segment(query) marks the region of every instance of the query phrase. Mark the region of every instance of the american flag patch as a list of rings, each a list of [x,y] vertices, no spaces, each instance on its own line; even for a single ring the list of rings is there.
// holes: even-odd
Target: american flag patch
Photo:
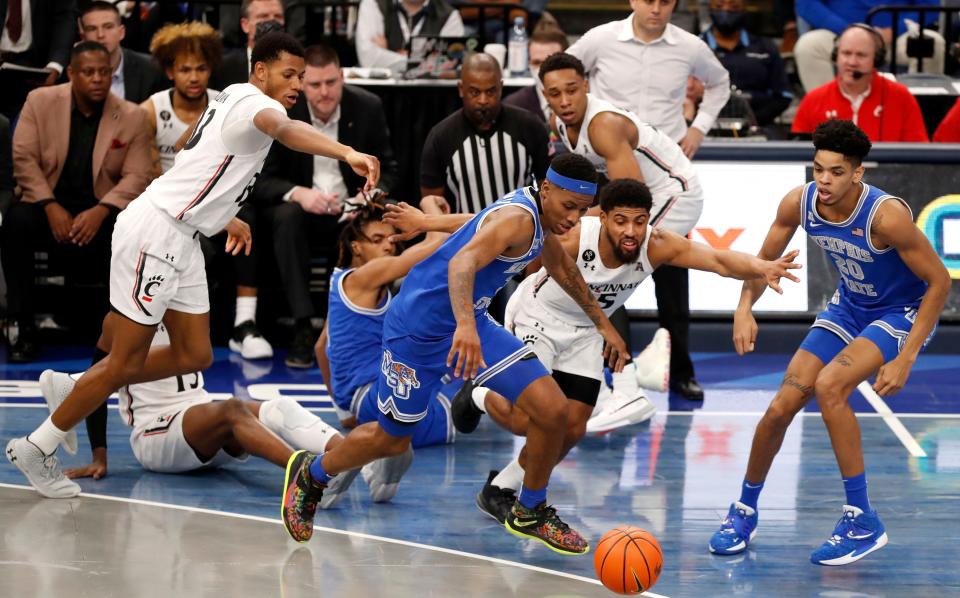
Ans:
[[[862,237],[864,236],[864,232],[862,228],[855,228],[851,231],[853,235]]]

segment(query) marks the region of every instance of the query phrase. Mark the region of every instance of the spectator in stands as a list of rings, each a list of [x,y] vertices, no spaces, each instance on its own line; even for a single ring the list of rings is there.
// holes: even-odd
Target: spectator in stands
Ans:
[[[546,58],[552,54],[565,51],[569,45],[566,35],[562,30],[551,28],[542,28],[534,31],[529,40],[528,63],[531,74],[536,84],[521,89],[506,97],[502,102],[506,105],[513,106],[524,109],[542,119],[547,124],[551,112],[542,91],[542,83],[538,76],[539,67]]]
[[[121,47],[121,43],[125,35],[125,28],[121,21],[120,13],[113,3],[100,0],[94,0],[83,11],[80,18],[80,30],[83,40],[100,42],[110,52],[110,61],[113,71],[110,89],[111,93],[119,98],[136,103],[141,103],[154,93],[165,87],[165,82],[161,73],[150,56]]]
[[[611,22],[591,29],[567,51],[584,62],[589,77],[591,93],[635,114],[643,121],[652,124],[679,143],[688,157],[693,157],[730,95],[729,75],[707,45],[699,38],[669,23],[677,0],[631,0],[632,15],[624,20]],[[705,85],[703,101],[692,125],[688,127],[683,119],[683,105],[690,74],[696,77]]]
[[[775,43],[767,38],[749,33],[745,28],[745,0],[710,0],[711,27],[700,36],[713,51],[730,76],[731,84],[742,93],[748,101],[759,126],[770,125],[788,106],[792,97],[781,57]]]
[[[834,54],[838,73],[833,80],[809,92],[800,104],[792,125],[792,134],[810,135],[821,122],[833,118],[853,121],[866,133],[872,142],[885,141],[904,141],[927,142],[929,139],[918,103],[905,86],[878,74],[877,68],[882,63],[885,47],[881,33],[867,25],[853,24],[840,35]]]
[[[252,50],[259,35],[263,35],[266,31],[261,26],[258,31],[258,25],[272,21],[278,29],[282,29],[285,22],[284,3],[280,0],[243,0],[241,4],[241,17],[240,22],[241,28],[246,35],[246,47],[241,50],[232,51],[225,56],[221,65],[214,73],[211,79],[211,86],[219,90],[225,89],[228,85],[236,83],[245,83],[249,80],[251,69],[250,59]]]
[[[886,0],[796,0],[796,14],[810,29],[803,31],[794,48],[794,54],[801,83],[805,90],[809,91],[828,83],[834,76],[834,65],[831,56],[836,39],[850,24],[866,22],[868,13],[872,8],[883,5],[912,6],[938,6],[941,0],[900,0],[893,2]],[[885,49],[889,47],[895,35],[906,31],[905,19],[919,21],[918,13],[901,13],[899,22],[894,32],[891,12],[880,12],[872,21],[882,37]],[[939,16],[932,12],[926,19],[926,26],[934,24]],[[940,35],[928,31],[927,35]],[[898,44],[906,42],[898,39]]]
[[[938,126],[933,137],[933,142],[948,143],[960,143],[960,97]]]
[[[422,151],[420,179],[422,196],[445,196],[458,213],[477,213],[510,191],[544,178],[548,165],[548,133],[540,119],[524,110],[501,104],[502,72],[495,58],[488,54],[478,53],[466,58],[457,87],[464,106],[435,125],[428,134]]]
[[[407,45],[412,36],[423,35],[437,35],[447,37],[464,36],[464,26],[459,12],[446,0],[360,0],[355,36],[358,60],[361,67],[379,67],[402,69],[406,63]]]
[[[49,68],[51,72],[44,84],[53,85],[69,60],[71,46],[74,40],[74,24],[77,12],[76,0],[29,0],[18,2],[3,0],[0,4],[0,61],[36,68]]]
[[[142,109],[110,93],[112,68],[108,50],[98,42],[85,41],[74,46],[68,71],[69,83],[31,91],[22,110],[13,141],[14,174],[21,191],[20,201],[14,203],[3,223],[1,256],[8,287],[8,310],[10,318],[18,322],[20,336],[8,355],[11,362],[32,361],[38,354],[34,324],[34,251],[43,250],[70,263],[67,279],[72,282],[84,276],[104,285],[108,280],[111,232],[117,214],[146,188],[150,171],[150,140]],[[103,312],[109,307],[104,300]]]
[[[316,314],[310,293],[310,236],[322,243],[328,279],[337,260],[338,218],[347,202],[358,203],[363,181],[349,167],[343,168],[334,160],[294,152],[279,144],[274,144],[252,195],[260,226],[272,232],[273,249],[281,281],[295,324],[294,336],[286,361],[288,367],[309,368],[314,364],[314,334],[310,319]],[[328,46],[319,44],[307,48],[305,55],[306,69],[303,81],[303,93],[298,102],[289,112],[290,117],[313,125],[329,137],[376,156],[382,165],[379,189],[388,193],[399,179],[398,167],[394,156],[382,103],[377,96],[358,87],[344,85],[338,54]]]

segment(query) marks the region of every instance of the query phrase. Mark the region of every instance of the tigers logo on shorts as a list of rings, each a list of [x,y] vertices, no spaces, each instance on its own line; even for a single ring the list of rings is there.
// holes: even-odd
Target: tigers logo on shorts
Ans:
[[[393,360],[391,352],[385,349],[381,366],[381,371],[386,377],[388,386],[392,389],[396,397],[402,399],[408,399],[410,395],[411,389],[420,387],[420,383],[417,377],[416,371],[412,368],[400,362]]]

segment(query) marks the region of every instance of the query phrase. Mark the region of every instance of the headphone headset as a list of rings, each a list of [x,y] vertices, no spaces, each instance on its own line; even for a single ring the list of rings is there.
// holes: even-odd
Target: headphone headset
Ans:
[[[871,34],[875,42],[874,68],[879,69],[886,63],[886,43],[883,37],[875,27],[864,23],[854,23],[849,25],[835,38],[833,48],[830,56],[831,62],[836,63],[838,56],[838,43],[843,34],[850,30],[855,28],[863,30]]]

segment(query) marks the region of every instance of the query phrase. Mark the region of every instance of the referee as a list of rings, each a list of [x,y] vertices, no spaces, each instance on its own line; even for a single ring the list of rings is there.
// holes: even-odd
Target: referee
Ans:
[[[423,196],[437,195],[446,197],[453,211],[464,213],[477,213],[510,191],[543,178],[548,165],[548,132],[543,122],[524,110],[501,104],[502,74],[498,61],[488,54],[476,53],[467,58],[462,68],[458,89],[464,106],[435,125],[426,137],[421,160],[421,191]]]

